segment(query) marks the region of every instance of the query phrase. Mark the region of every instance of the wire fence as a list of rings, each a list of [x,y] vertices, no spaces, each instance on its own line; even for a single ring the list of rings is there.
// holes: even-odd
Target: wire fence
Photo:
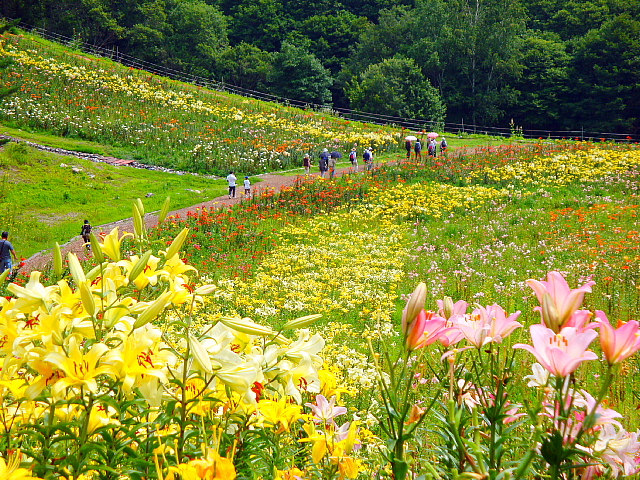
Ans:
[[[21,22],[19,28],[48,40],[63,44],[90,54],[110,59],[127,67],[146,71],[154,74],[218,91],[299,108],[332,114],[345,119],[378,125],[389,125],[414,131],[429,131],[436,130],[443,133],[460,136],[475,134],[504,137],[538,138],[547,139],[568,139],[586,141],[601,141],[636,142],[640,141],[640,134],[589,131],[582,128],[578,130],[555,130],[533,129],[512,126],[508,127],[485,126],[466,123],[437,122],[427,119],[414,119],[373,113],[306,102],[257,91],[191,74],[169,67],[137,58],[119,51],[117,47],[108,48],[95,45]]]

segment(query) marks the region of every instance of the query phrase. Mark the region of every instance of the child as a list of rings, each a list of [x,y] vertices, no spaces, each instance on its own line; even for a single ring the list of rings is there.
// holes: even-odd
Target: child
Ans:
[[[251,184],[249,178],[249,176],[245,176],[244,183],[244,189],[245,197],[250,198],[250,190]]]
[[[90,234],[92,230],[92,226],[90,225],[89,221],[85,219],[83,224],[81,228],[81,235],[87,251],[91,250],[90,249]]]

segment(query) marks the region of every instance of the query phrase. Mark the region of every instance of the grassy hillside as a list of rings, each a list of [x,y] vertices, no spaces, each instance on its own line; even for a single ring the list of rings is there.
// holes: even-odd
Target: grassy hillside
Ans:
[[[174,81],[125,67],[105,59],[89,57],[36,37],[7,35],[0,39],[0,55],[12,58],[13,64],[0,72],[0,82],[9,87],[18,86],[18,92],[0,102],[0,121],[12,127],[46,132],[59,136],[93,141],[119,148],[130,157],[145,162],[191,171],[221,173],[231,168],[249,173],[277,170],[299,165],[305,152],[316,153],[323,148],[346,150],[354,144],[373,147],[379,152],[397,149],[402,134],[400,130],[347,121],[327,114],[302,110],[221,93]]]
[[[2,228],[10,231],[19,254],[26,257],[45,248],[49,248],[57,241],[62,243],[79,234],[81,222],[86,218],[95,226],[131,216],[132,200],[143,197],[146,211],[150,212],[159,209],[167,196],[171,196],[173,208],[185,207],[222,195],[226,184],[224,179],[217,180],[190,175],[179,175],[110,165],[72,157],[43,152],[27,147],[23,144],[10,143],[0,148],[0,211],[0,224]],[[71,171],[75,167],[78,173]]]

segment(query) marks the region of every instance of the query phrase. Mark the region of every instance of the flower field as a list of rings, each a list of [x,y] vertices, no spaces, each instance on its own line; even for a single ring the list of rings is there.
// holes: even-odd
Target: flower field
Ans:
[[[633,478],[640,468],[638,359],[633,355],[640,349],[638,182],[640,151],[635,145],[542,142],[480,149],[429,159],[427,164],[389,162],[367,174],[347,175],[334,181],[301,176],[293,187],[268,192],[227,209],[197,209],[184,218],[167,217],[164,205],[158,228],[144,228],[142,200],[133,205],[135,231],[90,238],[94,261],[83,264],[72,253],[64,260],[56,247],[51,271],[35,272],[9,283],[0,302],[1,391],[0,476],[13,479],[356,479],[552,479]],[[397,137],[312,113],[235,99],[62,52],[43,56],[47,42],[7,36],[1,48],[16,61],[3,83],[18,82],[23,91],[2,104],[3,119],[62,134],[126,145],[139,154],[184,169],[216,171],[231,165],[251,172],[284,167],[303,152],[326,145],[338,148],[355,143],[394,149]]]
[[[16,94],[0,102],[0,119],[16,127],[46,131],[55,135],[83,139],[126,148],[135,158],[153,164],[189,171],[222,174],[230,169],[252,174],[300,166],[304,153],[318,153],[323,147],[344,150],[355,144],[372,147],[379,151],[395,149],[401,134],[389,128],[373,127],[332,117],[328,115],[251,100],[172,81],[141,71],[129,69],[104,59],[91,58],[64,50],[36,37],[6,35],[0,38],[0,55],[12,58],[15,63],[0,72],[0,82],[7,87],[20,87]]]
[[[515,153],[513,171],[528,165],[527,182],[517,186],[468,173],[450,183],[435,182],[443,165],[388,164],[369,175],[352,175],[334,182],[302,178],[295,187],[267,193],[232,209],[195,211],[186,218],[168,218],[151,232],[138,227],[132,239],[121,239],[117,231],[93,244],[98,262],[83,267],[71,257],[43,285],[38,274],[24,286],[9,286],[14,298],[3,307],[12,390],[5,397],[5,418],[12,418],[8,432],[45,431],[58,442],[45,443],[45,436],[5,436],[6,450],[20,450],[24,468],[39,478],[403,478],[626,478],[637,474],[640,446],[635,352],[640,348],[636,179],[640,151],[626,147],[565,144],[544,156],[530,146]],[[601,175],[565,175],[555,156],[573,155],[576,167],[587,173],[607,164]],[[84,443],[76,443],[66,432],[79,432]],[[54,337],[46,326],[55,319]]]

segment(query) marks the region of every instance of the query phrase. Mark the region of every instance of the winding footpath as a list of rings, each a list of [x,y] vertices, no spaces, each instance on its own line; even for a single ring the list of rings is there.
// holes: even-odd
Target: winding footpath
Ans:
[[[260,195],[261,190],[272,189],[279,191],[282,187],[294,185],[299,176],[287,176],[272,174],[257,175],[262,181],[251,186],[255,195]],[[241,202],[243,197],[229,198],[225,195],[195,205],[170,212],[167,216],[178,216],[185,219],[188,212],[193,212],[203,208],[211,209],[228,207]],[[27,273],[34,270],[42,270],[52,263],[52,250],[44,250],[25,260],[19,271]],[[93,232],[97,235],[101,233],[109,233],[114,227],[119,227],[120,232],[133,232],[133,219],[129,217],[118,221],[93,227]],[[78,235],[60,247],[64,259],[68,252],[74,252],[81,260],[87,258],[87,253],[82,238]],[[145,223],[148,229],[157,225],[157,212],[145,214]],[[350,166],[346,168],[337,168],[335,173],[339,176],[354,171]],[[64,150],[64,155],[85,156],[86,154],[75,155],[78,153]],[[117,159],[113,159],[108,162],[118,166]],[[59,149],[52,149],[45,147],[49,151],[53,150],[60,154]],[[38,148],[37,144],[29,143],[29,145]],[[97,157],[95,161],[107,161]],[[241,183],[237,191],[243,190]],[[318,176],[317,171],[310,175]],[[364,171],[363,165],[359,171]],[[128,167],[137,167],[129,164]]]

